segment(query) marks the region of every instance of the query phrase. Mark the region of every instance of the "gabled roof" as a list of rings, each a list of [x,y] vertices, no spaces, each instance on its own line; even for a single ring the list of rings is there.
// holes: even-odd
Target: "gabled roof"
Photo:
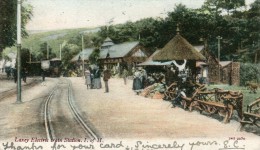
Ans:
[[[199,52],[200,52],[204,49],[204,45],[195,45],[197,46],[192,46]]]
[[[87,48],[83,50],[83,54],[82,51],[71,59],[72,62],[78,61],[80,57],[81,61],[84,55],[84,60],[88,60],[89,58],[89,57],[94,50],[94,48]]]
[[[222,66],[220,67],[224,67],[230,64],[231,63],[233,62],[231,61],[221,61],[218,63]]]
[[[104,41],[102,45],[101,44],[101,48],[104,47],[111,46],[115,44],[113,42],[108,36]]]
[[[132,53],[132,57],[147,57],[147,55],[140,49],[138,49],[133,55]]]
[[[196,51],[196,49],[185,39],[180,35],[178,33],[174,38],[169,41],[162,49],[162,50],[153,57],[153,60],[158,60],[165,61],[170,60],[168,61],[175,60],[182,60],[186,59],[187,60],[205,60],[205,58],[203,55]]]
[[[222,67],[224,67],[230,64],[231,63],[233,62],[231,61],[220,61],[213,55],[215,54],[210,53],[212,52],[207,51],[206,52],[204,48],[201,52],[201,53],[205,53],[203,54],[208,56],[207,57],[211,56],[210,60],[212,61],[213,60],[214,61]]]
[[[128,54],[131,50],[139,44],[138,40],[133,42],[127,42],[120,44],[116,44],[108,48],[104,48],[100,50],[100,59],[105,59],[108,55],[109,53],[109,58],[118,58],[123,57]]]

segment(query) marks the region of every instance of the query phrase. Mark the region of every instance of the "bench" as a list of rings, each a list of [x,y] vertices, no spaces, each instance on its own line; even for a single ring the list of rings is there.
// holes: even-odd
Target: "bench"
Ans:
[[[228,123],[233,115],[233,111],[235,110],[237,111],[240,118],[242,117],[243,95],[241,92],[227,91],[226,91],[219,89],[213,89],[215,90],[207,91],[199,91],[192,99],[190,103],[189,109],[190,111],[195,110],[193,109],[199,110],[200,113],[205,112],[209,114],[210,115],[214,114],[218,114],[223,117],[223,121],[224,123]]]
[[[172,100],[176,97],[177,91],[177,82],[173,82],[170,86],[167,87],[164,93],[164,98],[162,99],[167,100]]]
[[[191,109],[190,104],[194,101],[199,99],[200,100],[209,101],[213,101],[213,99],[217,99],[217,97],[220,97],[220,93],[219,95],[214,94],[216,93],[216,90],[220,90],[221,89],[205,90],[207,89],[203,86],[197,86],[194,92],[191,97],[182,97],[182,105],[184,109],[185,109],[189,108],[191,112]]]
[[[240,125],[240,130],[242,130],[245,126],[246,125],[254,125],[259,128],[260,128],[260,97],[258,98],[253,102],[247,106],[247,111],[243,113],[243,117],[240,121],[241,127]]]

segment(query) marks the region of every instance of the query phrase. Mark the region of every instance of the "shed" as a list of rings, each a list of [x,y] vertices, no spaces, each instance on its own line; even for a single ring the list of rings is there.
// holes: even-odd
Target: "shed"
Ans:
[[[211,83],[220,83],[234,85],[239,85],[240,83],[240,64],[239,62],[227,61],[219,61],[213,54],[208,51],[202,50],[201,53],[203,53],[207,59],[208,69],[208,82]]]

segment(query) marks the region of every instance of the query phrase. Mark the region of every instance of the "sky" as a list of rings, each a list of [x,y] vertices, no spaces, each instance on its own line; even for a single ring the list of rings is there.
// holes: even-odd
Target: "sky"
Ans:
[[[162,17],[162,18],[166,17],[167,13],[174,10],[175,5],[182,3],[189,8],[198,8],[202,5],[205,0],[27,0],[26,3],[33,5],[33,16],[31,20],[27,25],[27,30],[50,30],[63,29],[76,28],[95,27],[105,25],[123,23],[127,21],[135,21],[139,20],[143,18],[152,17]],[[255,0],[246,0],[247,5],[253,2]]]

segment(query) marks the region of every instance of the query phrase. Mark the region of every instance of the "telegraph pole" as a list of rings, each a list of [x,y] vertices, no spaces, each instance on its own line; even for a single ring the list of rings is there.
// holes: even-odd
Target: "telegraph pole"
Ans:
[[[84,51],[83,53],[84,47],[84,36],[82,34],[82,56],[83,54],[82,58],[83,66],[82,64],[83,70],[83,78],[84,76],[84,69],[85,71],[84,66]]]
[[[46,46],[47,44],[47,61],[49,58],[49,47],[47,42]]]
[[[61,54],[62,44],[60,44],[60,61],[61,59]]]
[[[31,63],[31,57],[32,53],[31,55],[32,51],[32,47],[30,47],[30,65]]]
[[[17,0],[17,98],[16,103],[22,103],[21,96],[21,0]]]
[[[218,54],[219,66],[218,65],[219,69],[219,83],[221,81],[220,74],[220,40],[223,38],[221,36],[217,36],[218,42]]]

